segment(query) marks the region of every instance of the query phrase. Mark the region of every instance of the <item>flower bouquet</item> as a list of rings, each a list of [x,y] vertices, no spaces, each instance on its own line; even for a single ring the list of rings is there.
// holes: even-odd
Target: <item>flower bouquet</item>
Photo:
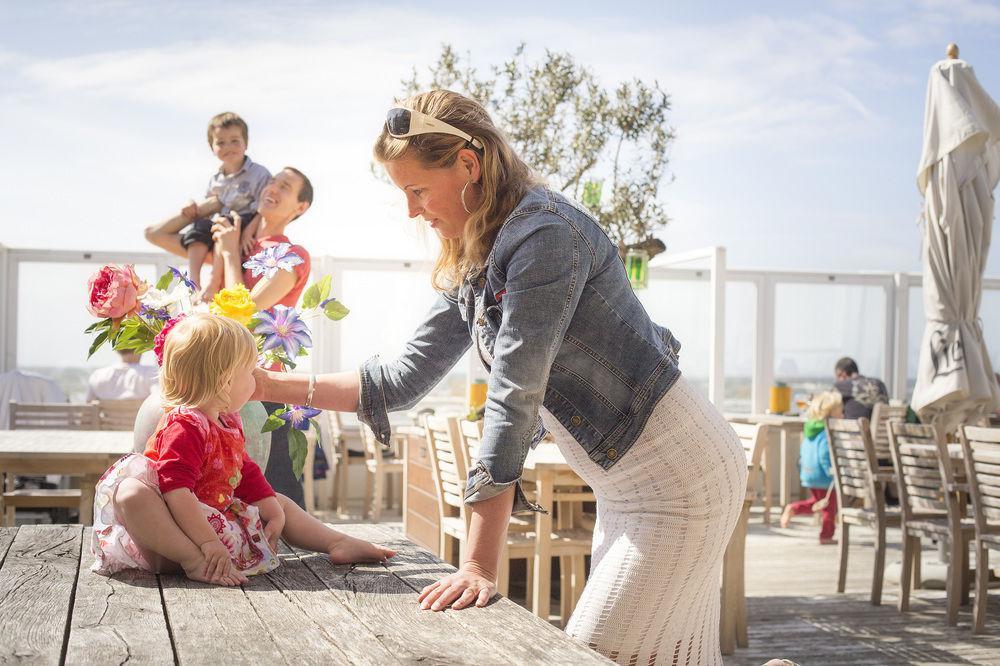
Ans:
[[[100,320],[85,329],[86,334],[95,334],[87,358],[108,342],[116,351],[129,350],[139,353],[154,350],[158,365],[162,365],[163,346],[170,329],[188,313],[207,312],[228,317],[248,327],[257,340],[259,367],[288,370],[295,368],[295,360],[308,354],[312,339],[307,320],[322,317],[335,321],[343,319],[350,310],[330,295],[331,277],[327,274],[307,288],[303,293],[298,307],[275,306],[269,310],[259,312],[246,287],[240,284],[219,291],[210,303],[196,303],[197,287],[184,272],[171,266],[152,287],[137,277],[133,265],[106,265],[92,275],[88,283],[88,311]],[[312,419],[321,411],[300,405],[287,405],[268,416],[261,431],[266,433],[290,423],[288,442],[293,472],[297,479],[302,473],[308,449],[305,433],[311,426],[320,429]],[[285,243],[262,251],[243,264],[257,276],[273,277],[279,270],[290,271],[303,261]]]

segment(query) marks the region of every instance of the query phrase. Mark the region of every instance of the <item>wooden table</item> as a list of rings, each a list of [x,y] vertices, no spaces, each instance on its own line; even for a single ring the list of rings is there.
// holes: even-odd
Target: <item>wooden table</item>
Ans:
[[[779,503],[782,508],[794,500],[793,494],[798,487],[796,480],[798,457],[798,450],[801,445],[802,430],[806,421],[805,417],[774,414],[726,414],[727,421],[768,425],[779,431],[779,461],[771,461],[770,446],[765,447],[764,458],[764,504],[763,519],[765,524],[770,524],[770,512],[773,504],[771,494],[774,462],[778,462],[779,474]]]
[[[42,525],[0,529],[0,663],[27,661],[46,664],[117,663],[184,664],[396,664],[420,662],[430,664],[593,664],[610,662],[508,600],[499,598],[485,608],[439,613],[419,610],[416,590],[454,570],[384,526],[349,524],[333,526],[338,530],[393,547],[400,553],[387,564],[332,565],[324,555],[283,550],[283,565],[268,575],[254,576],[243,587],[225,588],[194,582],[180,576],[128,571],[109,578],[89,572],[91,529],[76,525]]]
[[[536,535],[551,535],[553,527],[552,518],[554,489],[558,486],[585,486],[585,482],[573,471],[554,442],[542,441],[528,455],[523,469],[522,480],[535,482],[536,491],[536,502],[549,513],[535,513],[536,527]],[[548,618],[550,610],[551,570],[551,541],[547,538],[536,537],[532,602],[535,615],[541,618]]]
[[[53,474],[81,476],[80,521],[86,525],[91,525],[95,486],[100,477],[113,462],[123,455],[133,451],[133,433],[126,431],[105,431],[54,429],[50,430],[0,430],[0,474]]]

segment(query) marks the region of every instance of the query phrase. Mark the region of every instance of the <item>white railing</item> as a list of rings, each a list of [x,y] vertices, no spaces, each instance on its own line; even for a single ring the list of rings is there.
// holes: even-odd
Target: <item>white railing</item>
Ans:
[[[796,365],[795,353],[823,359],[824,368],[814,364],[813,376],[830,378],[836,357],[847,355],[877,359],[880,367],[862,367],[863,371],[881,376],[896,398],[907,398],[907,377],[914,374],[912,330],[923,306],[911,303],[913,289],[922,285],[919,273],[773,271],[729,269],[724,248],[715,247],[693,252],[659,257],[650,269],[650,289],[639,295],[656,320],[673,329],[683,328],[682,369],[697,380],[707,380],[707,394],[718,406],[726,405],[726,383],[734,383],[738,358],[727,364],[726,349],[732,343],[745,359],[747,343],[751,345],[749,371],[751,382],[749,399],[741,401],[740,408],[761,411],[767,407],[768,389],[777,379],[795,379],[795,371],[776,368],[776,359]],[[339,325],[324,325],[315,331],[315,346],[308,361],[313,371],[332,371],[357,364],[366,353],[402,345],[431,300],[429,262],[313,256],[313,274],[332,274],[335,294],[351,306],[353,315]],[[25,265],[39,264],[96,266],[108,262],[142,264],[149,273],[161,274],[168,265],[184,261],[153,252],[81,251],[8,248],[0,245],[0,373],[19,366],[19,326],[22,335],[52,335],[52,346],[69,345],[80,350],[81,367],[86,343],[79,333],[87,322],[82,310],[83,287],[70,284],[41,284],[30,292],[21,279]],[[778,340],[788,336],[788,318],[815,316],[816,333],[838,326],[849,332],[861,331],[874,342],[850,344],[835,341],[820,350],[809,348],[810,340],[793,340],[794,348],[778,357]],[[55,301],[79,314],[80,327],[74,322],[56,331],[42,326],[52,322],[18,321],[28,308],[38,317],[39,307],[19,307],[19,294]],[[847,321],[838,321],[835,312],[827,310],[824,300],[832,293],[849,304]],[[450,392],[460,396],[458,376],[469,377],[474,370],[472,359],[455,367]],[[727,321],[727,310],[750,311],[752,321]],[[986,279],[983,286],[991,296],[1000,295],[1000,279]],[[807,293],[819,299],[814,311],[795,301]],[[1000,339],[1000,318],[986,332],[987,342]],[[830,292],[821,288],[829,285],[861,288],[859,292]],[[863,310],[879,321],[849,320]],[[984,298],[983,316],[989,325],[994,317]],[[704,284],[706,289],[696,288],[692,299],[691,285]],[[855,309],[851,298],[866,301]],[[727,288],[742,295],[727,298]],[[674,298],[687,288],[686,299]],[[38,365],[22,360],[21,366]],[[787,298],[793,307],[780,303]]]

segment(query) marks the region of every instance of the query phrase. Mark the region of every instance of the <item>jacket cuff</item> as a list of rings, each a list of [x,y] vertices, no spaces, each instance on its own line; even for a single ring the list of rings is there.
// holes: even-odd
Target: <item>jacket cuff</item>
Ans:
[[[537,504],[528,500],[523,491],[521,477],[509,482],[495,482],[491,475],[482,462],[478,462],[475,468],[470,472],[464,497],[465,504],[470,504],[497,496],[513,485],[515,489],[514,499],[511,514],[516,515],[539,513],[549,513]]]
[[[385,445],[390,443],[391,431],[385,397],[380,364],[377,356],[373,356],[364,362],[359,370],[360,382],[360,392],[357,413],[359,421],[369,426],[378,441]]]

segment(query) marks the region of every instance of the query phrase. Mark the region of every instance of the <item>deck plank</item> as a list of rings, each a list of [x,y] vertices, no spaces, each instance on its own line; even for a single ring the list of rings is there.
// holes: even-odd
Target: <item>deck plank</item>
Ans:
[[[18,527],[0,527],[0,568],[2,566],[10,546],[15,537]]]
[[[288,662],[298,664],[327,664],[331,663],[374,664],[394,664],[399,662],[382,645],[373,633],[360,626],[354,616],[306,566],[298,555],[283,543],[281,554],[282,566],[265,576],[254,576],[244,587],[251,604],[267,626],[273,642]]]
[[[82,527],[78,525],[38,525],[29,529],[19,528],[10,545],[0,573],[0,661],[31,661],[39,663],[59,663],[62,655],[67,624],[78,570],[82,537]]]
[[[80,572],[77,584],[66,654],[66,662],[72,664],[86,663],[119,664],[129,661],[146,664],[174,664],[173,652],[163,607],[157,575],[139,570],[126,570],[109,577],[90,572],[89,568],[94,559],[89,546],[93,528],[84,529],[80,560]]]
[[[460,626],[466,636],[478,635],[488,637],[493,653],[505,663],[540,663],[565,664],[610,663],[605,658],[546,622],[506,598],[497,598],[485,608],[459,611],[444,611],[443,615],[450,617]],[[414,545],[397,532],[378,524],[352,524],[332,526],[353,536],[373,541],[397,550],[400,554],[388,562],[388,570],[403,580],[411,591],[412,603],[416,605],[416,593],[429,583],[454,570],[452,566],[441,561],[427,551]],[[428,611],[419,611],[425,615],[439,615]],[[525,640],[525,635],[531,635],[531,640]]]

